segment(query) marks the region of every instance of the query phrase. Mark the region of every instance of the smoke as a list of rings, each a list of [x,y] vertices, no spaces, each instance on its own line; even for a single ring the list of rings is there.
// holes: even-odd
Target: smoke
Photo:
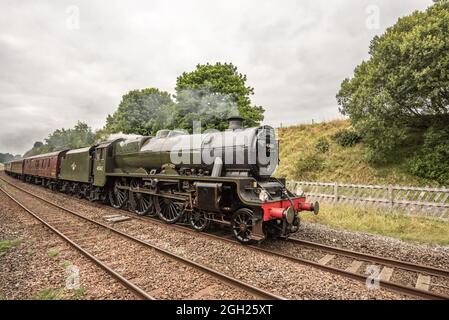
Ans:
[[[122,138],[126,140],[135,140],[143,137],[142,135],[132,134],[125,134],[121,132],[117,133],[116,133],[108,135],[104,140],[109,141],[118,139]]]
[[[238,111],[237,104],[232,95],[219,93],[214,92],[207,88],[201,89],[188,89],[178,92],[176,98],[180,107],[186,111],[196,112],[199,114],[213,114],[236,113],[232,115],[238,115]]]
[[[191,128],[193,121],[201,121],[205,128],[209,128],[214,127],[221,130],[226,129],[227,125],[227,119],[231,116],[239,116],[237,104],[233,96],[229,94],[224,94],[213,92],[207,86],[206,88],[183,90],[178,92],[176,97],[177,103],[177,112],[179,116],[183,118],[182,126]]]

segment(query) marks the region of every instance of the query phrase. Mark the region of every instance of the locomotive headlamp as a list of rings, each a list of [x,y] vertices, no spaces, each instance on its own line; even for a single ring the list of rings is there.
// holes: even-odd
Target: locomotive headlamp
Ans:
[[[262,189],[259,195],[259,199],[263,202],[265,202],[269,199],[269,195],[267,191],[263,190]]]

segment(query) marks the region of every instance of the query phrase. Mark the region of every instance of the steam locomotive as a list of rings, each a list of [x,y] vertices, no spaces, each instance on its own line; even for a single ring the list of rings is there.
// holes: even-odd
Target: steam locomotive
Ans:
[[[187,222],[197,231],[204,231],[212,222],[229,226],[237,239],[244,244],[259,242],[269,237],[287,237],[298,230],[301,210],[319,212],[319,203],[307,203],[304,194],[295,194],[285,188],[285,180],[272,177],[279,162],[279,151],[275,131],[272,127],[242,128],[243,118],[233,116],[229,121],[229,129],[225,131],[190,134],[175,130],[161,130],[153,137],[141,137],[133,139],[116,139],[85,148],[61,151],[31,157],[10,162],[5,165],[5,173],[27,182],[37,184],[81,198],[97,201],[109,202],[112,207],[131,211],[139,215],[157,216],[166,223]]]

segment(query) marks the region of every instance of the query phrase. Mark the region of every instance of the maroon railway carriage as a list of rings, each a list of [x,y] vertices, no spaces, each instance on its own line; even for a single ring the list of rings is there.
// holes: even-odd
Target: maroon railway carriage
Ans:
[[[56,182],[59,176],[60,164],[61,156],[68,152],[65,150],[56,152],[45,154],[35,156],[24,159],[23,169],[23,173],[26,181],[49,186],[52,182]]]

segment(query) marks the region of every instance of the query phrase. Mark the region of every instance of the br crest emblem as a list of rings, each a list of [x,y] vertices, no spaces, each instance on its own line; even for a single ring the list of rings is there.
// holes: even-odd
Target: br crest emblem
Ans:
[[[75,172],[77,165],[76,167],[76,163],[74,161],[71,166],[73,172],[74,170]]]

